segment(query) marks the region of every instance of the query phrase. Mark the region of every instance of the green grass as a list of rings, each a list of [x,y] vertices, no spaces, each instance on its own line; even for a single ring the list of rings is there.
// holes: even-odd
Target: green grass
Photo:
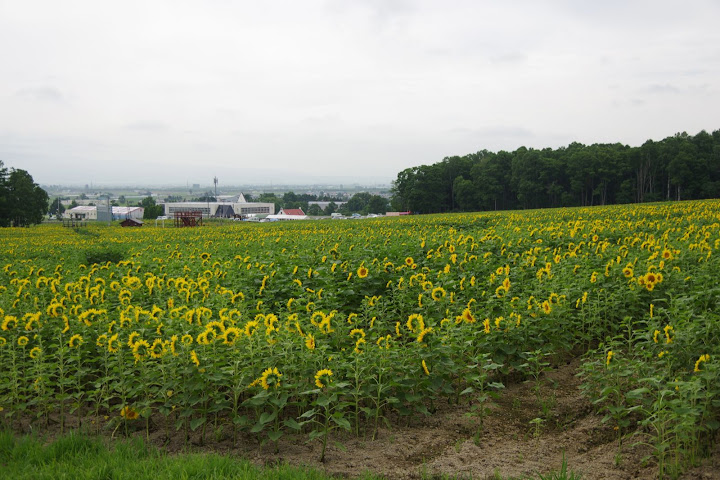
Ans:
[[[104,479],[121,480],[208,479],[327,480],[333,478],[316,470],[282,465],[267,467],[256,467],[246,460],[232,457],[228,455],[197,453],[169,455],[145,443],[140,439],[115,441],[110,449],[102,439],[72,432],[47,444],[40,439],[32,436],[19,437],[3,431],[0,435],[0,470],[3,479]],[[368,480],[380,478],[366,475],[360,478]]]

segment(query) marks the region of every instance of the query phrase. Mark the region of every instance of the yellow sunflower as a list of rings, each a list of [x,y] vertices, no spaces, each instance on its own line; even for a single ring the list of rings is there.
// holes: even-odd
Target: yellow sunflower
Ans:
[[[262,374],[260,378],[260,384],[264,390],[268,390],[272,386],[277,389],[280,385],[280,379],[282,376],[276,367],[274,368],[267,368]]]
[[[134,420],[138,418],[139,418],[139,413],[135,410],[128,406],[126,406],[121,409],[120,416],[127,420]]]
[[[330,382],[330,378],[333,374],[332,370],[328,369],[320,369],[315,375],[315,385],[319,388],[324,388]],[[322,377],[327,377],[325,385],[322,381]]]
[[[119,334],[116,333],[109,338],[107,346],[110,353],[117,353],[119,350],[121,345],[118,339]]]
[[[432,290],[431,296],[434,301],[439,301],[446,296],[446,291],[441,287],[437,287]]]
[[[69,343],[70,348],[78,348],[83,342],[84,341],[82,336],[78,334],[75,334],[70,338]]]

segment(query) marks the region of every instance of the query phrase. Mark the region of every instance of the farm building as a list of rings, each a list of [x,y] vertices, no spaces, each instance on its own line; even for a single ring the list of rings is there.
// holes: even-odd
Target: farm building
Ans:
[[[273,220],[304,220],[308,218],[305,214],[301,208],[295,209],[287,209],[281,208],[280,212],[275,215],[268,215],[266,218]]]
[[[63,217],[68,219],[81,220],[97,220],[97,206],[77,206],[67,210],[63,213]]]
[[[121,222],[121,226],[124,227],[140,227],[143,225],[143,221],[131,218],[127,218]]]
[[[143,218],[144,214],[144,207],[112,207],[112,212],[113,220],[135,219],[139,220]]]
[[[202,212],[203,217],[230,218],[241,215],[243,216],[263,214],[273,214],[275,206],[274,203],[236,202],[227,201],[229,202],[182,202],[164,203],[164,214],[172,218],[176,212],[198,211]],[[241,194],[238,199],[244,200]]]
[[[68,219],[83,220],[98,220],[98,206],[77,206],[64,212],[63,217]],[[142,219],[144,214],[144,207],[120,207],[112,206],[112,216],[113,220],[123,220],[128,218],[137,219]]]

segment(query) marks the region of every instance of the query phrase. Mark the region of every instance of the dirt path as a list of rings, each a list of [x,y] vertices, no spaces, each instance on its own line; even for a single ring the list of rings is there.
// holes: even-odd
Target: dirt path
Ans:
[[[324,464],[319,462],[320,446],[318,442],[306,443],[307,436],[286,436],[280,439],[280,454],[274,454],[271,444],[260,446],[253,436],[241,436],[234,447],[227,429],[217,439],[212,431],[208,431],[205,444],[200,446],[197,432],[188,445],[180,432],[168,439],[162,426],[151,431],[151,442],[171,453],[194,451],[208,451],[226,453],[247,458],[258,464],[287,463],[314,467],[333,475],[352,478],[368,471],[393,479],[460,478],[484,479],[505,478],[525,478],[560,470],[564,454],[569,469],[581,474],[584,480],[657,479],[655,461],[643,462],[651,451],[645,447],[630,447],[637,440],[627,439],[620,456],[615,431],[593,412],[590,402],[581,395],[577,374],[579,361],[575,360],[548,373],[543,380],[542,399],[551,400],[550,413],[538,430],[531,421],[539,416],[540,410],[531,383],[516,383],[505,389],[488,417],[477,442],[473,439],[476,431],[474,420],[466,416],[469,406],[442,405],[432,417],[417,416],[411,419],[410,424],[394,425],[392,429],[381,428],[375,440],[349,435],[337,436],[329,443]],[[680,478],[696,480],[720,479],[720,444],[702,465],[687,472]],[[133,435],[144,436],[142,425],[138,424]],[[48,439],[58,434],[50,430]]]
[[[444,474],[451,477],[480,479],[536,476],[560,469],[564,453],[568,468],[580,473],[585,480],[655,479],[657,468],[653,461],[643,463],[642,459],[650,453],[649,449],[629,446],[635,440],[628,440],[619,456],[615,430],[601,422],[601,417],[593,413],[590,403],[579,392],[580,381],[575,375],[580,362],[576,361],[550,372],[545,378],[543,396],[554,399],[552,418],[541,427],[538,436],[531,421],[538,416],[539,409],[530,383],[511,384],[504,392],[493,412],[485,421],[485,427],[476,444],[473,438],[475,428],[472,420],[464,415],[467,410],[447,407],[431,417],[416,419],[418,425],[400,426],[380,430],[378,438],[373,442],[351,437],[342,440],[345,449],[330,446],[324,465],[318,462],[319,444],[295,444],[286,441],[281,447],[281,455],[271,455],[267,447],[261,452],[257,448],[237,452],[259,463],[280,461],[313,466],[332,474],[352,477],[369,470],[390,479],[440,478]],[[700,467],[687,472],[682,478],[695,479],[720,479],[720,449]]]
[[[590,403],[582,397],[578,388],[580,382],[575,376],[578,363],[574,362],[546,375],[542,396],[554,399],[551,418],[537,430],[531,421],[539,415],[536,398],[529,383],[514,384],[505,390],[490,416],[486,418],[484,428],[476,443],[473,437],[476,430],[473,420],[463,415],[468,409],[447,408],[430,417],[418,420],[418,425],[395,427],[391,430],[382,429],[374,442],[349,438],[344,441],[345,450],[334,447],[329,450],[325,464],[318,463],[319,450],[317,445],[282,445],[280,458],[291,463],[311,465],[333,474],[353,476],[367,470],[383,475],[390,479],[412,479],[440,477],[444,474],[461,478],[525,477],[560,469],[564,453],[569,468],[582,474],[583,479],[655,479],[655,466],[651,464],[642,465],[641,459],[649,453],[646,449],[625,447],[622,455],[616,458],[618,450],[613,429],[601,423],[600,417],[593,413]],[[269,461],[272,457],[255,451],[244,453],[256,462]]]

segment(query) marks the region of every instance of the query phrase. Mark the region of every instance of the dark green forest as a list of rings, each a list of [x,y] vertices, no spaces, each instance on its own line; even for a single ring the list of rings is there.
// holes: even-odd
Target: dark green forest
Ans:
[[[713,198],[720,196],[720,129],[709,134],[704,130],[693,136],[683,132],[659,141],[649,140],[637,148],[618,143],[586,145],[575,143],[557,149],[547,148],[540,150],[522,147],[512,152],[500,151],[496,153],[485,150],[463,156],[446,157],[438,163],[409,168],[399,172],[393,184],[392,207],[397,210],[425,213],[603,205],[608,204]]]

